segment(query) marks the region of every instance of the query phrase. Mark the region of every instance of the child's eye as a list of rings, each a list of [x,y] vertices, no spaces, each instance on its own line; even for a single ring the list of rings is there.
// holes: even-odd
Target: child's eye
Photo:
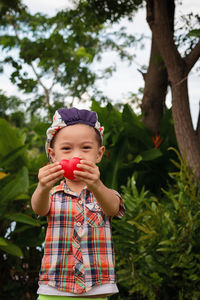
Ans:
[[[91,146],[83,146],[83,149],[87,149],[85,150],[90,149],[91,149]]]
[[[63,147],[62,150],[68,151],[72,148],[69,147]]]

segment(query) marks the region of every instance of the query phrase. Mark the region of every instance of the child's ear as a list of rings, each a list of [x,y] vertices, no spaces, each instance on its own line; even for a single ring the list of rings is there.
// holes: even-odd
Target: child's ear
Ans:
[[[52,162],[53,162],[57,161],[55,159],[55,153],[53,148],[48,148],[48,153],[50,157]]]
[[[97,161],[95,162],[100,163],[103,155],[105,151],[105,147],[103,146],[99,147],[99,148],[97,156]]]

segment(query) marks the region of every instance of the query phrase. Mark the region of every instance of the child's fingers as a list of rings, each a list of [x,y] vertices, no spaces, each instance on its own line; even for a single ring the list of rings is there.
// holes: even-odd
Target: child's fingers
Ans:
[[[61,169],[62,168],[60,164],[57,162],[55,163],[49,164],[41,168],[40,171],[44,171],[45,173],[45,171],[49,172],[49,171],[53,172],[57,170],[57,169]]]
[[[90,172],[83,170],[85,171],[81,171],[75,170],[74,173],[75,178],[80,180],[87,181],[87,180],[91,181],[95,181],[99,179],[99,172]]]
[[[52,186],[53,185],[58,181],[63,178],[64,173],[65,172],[61,170],[57,176],[56,177],[50,178],[50,181],[49,179],[48,184]]]
[[[39,175],[46,176],[49,174],[55,173],[56,172],[60,170],[61,170],[62,167],[60,167],[62,166],[56,163],[55,163],[51,165],[47,165],[39,170]]]
[[[45,186],[49,186],[55,183],[60,179],[62,178],[64,174],[64,170],[60,168],[63,168],[57,163],[55,163],[51,165],[48,165],[44,167],[39,170],[38,178],[41,184]]]
[[[76,166],[80,165],[78,166],[82,167],[83,165],[87,165],[91,167],[97,166],[96,165],[94,162],[86,160],[82,160],[79,162],[81,163]]]
[[[64,173],[64,172],[62,169],[61,171],[54,173],[45,177],[41,177],[39,180],[40,184],[43,186],[50,187],[52,186],[63,177]]]
[[[81,160],[81,163],[77,165],[78,168],[84,171],[87,171],[92,173],[96,172],[98,168],[95,163],[89,161],[83,160]]]

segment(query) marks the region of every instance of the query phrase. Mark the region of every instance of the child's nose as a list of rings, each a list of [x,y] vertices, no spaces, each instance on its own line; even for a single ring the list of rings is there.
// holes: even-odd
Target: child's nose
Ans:
[[[73,157],[77,157],[81,159],[83,158],[81,153],[79,151],[75,151],[73,154]]]

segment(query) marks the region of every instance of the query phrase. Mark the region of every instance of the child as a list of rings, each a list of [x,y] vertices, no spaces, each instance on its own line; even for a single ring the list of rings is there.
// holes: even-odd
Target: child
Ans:
[[[102,145],[103,129],[98,121],[96,112],[84,110],[62,108],[55,112],[52,125],[47,131],[46,151],[52,163],[40,169],[38,174],[39,182],[31,201],[33,210],[39,215],[48,217],[48,226],[46,234],[44,253],[40,272],[38,293],[40,300],[69,299],[89,299],[93,298],[105,300],[107,296],[118,292],[115,275],[114,264],[114,253],[111,232],[111,217],[116,216],[120,219],[124,213],[124,206],[120,195],[115,191],[109,189],[101,182],[99,169],[96,164],[100,162],[105,149]],[[80,170],[74,171],[75,180],[64,179],[59,185],[53,187],[63,176],[64,172],[59,164],[62,159],[70,159],[78,156],[81,160],[77,166]]]

